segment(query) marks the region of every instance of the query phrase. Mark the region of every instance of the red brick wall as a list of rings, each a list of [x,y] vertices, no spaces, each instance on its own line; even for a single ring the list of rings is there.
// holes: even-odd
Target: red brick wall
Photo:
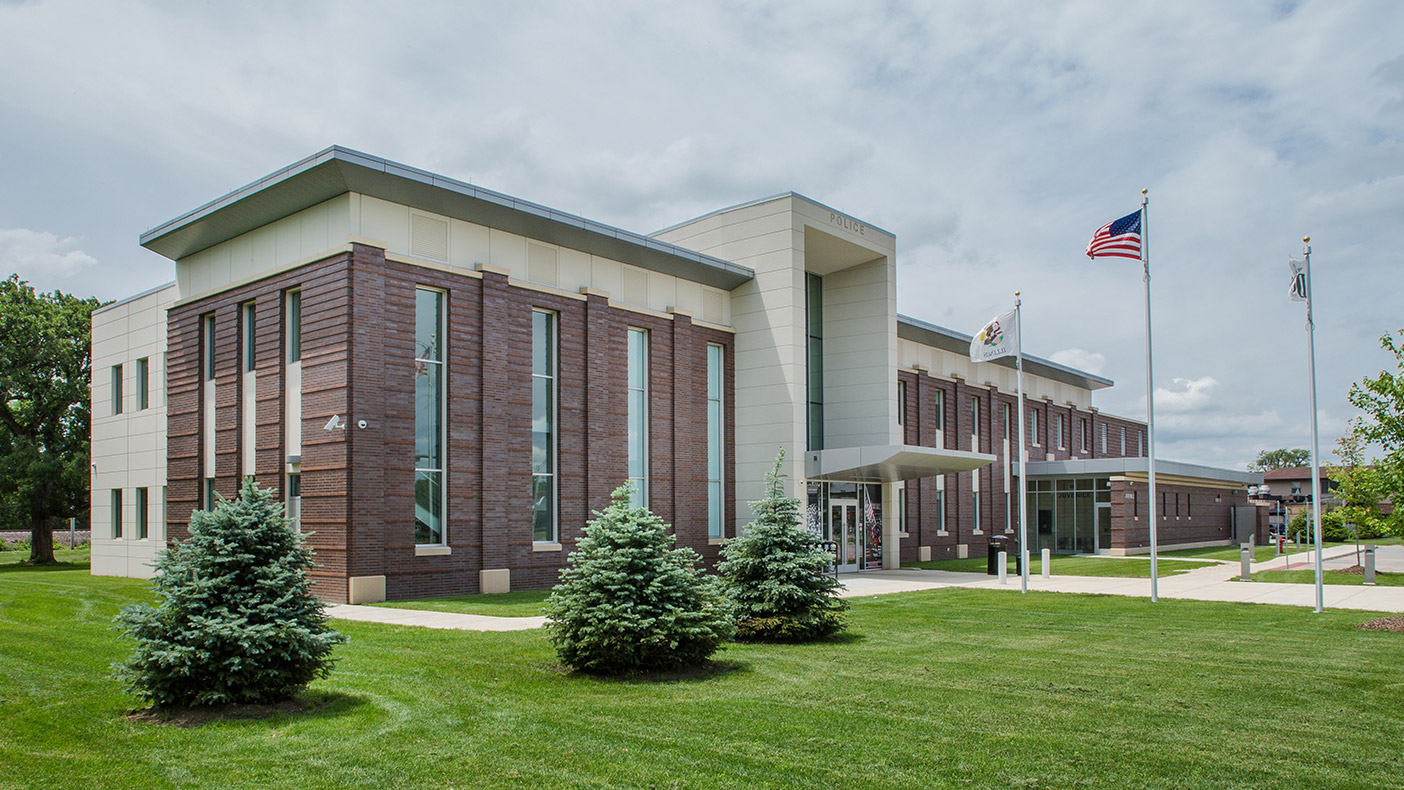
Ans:
[[[1214,541],[1229,541],[1233,539],[1231,510],[1235,506],[1244,506],[1248,504],[1246,491],[1168,484],[1157,479],[1157,499],[1166,501],[1165,508],[1158,512],[1157,543],[1159,548],[1167,549],[1179,544]],[[1111,486],[1112,518],[1112,547],[1134,551],[1149,548],[1149,525],[1148,484],[1144,482],[1112,481]]]
[[[996,455],[997,461],[972,473],[944,475],[946,536],[937,535],[936,478],[906,481],[906,531],[909,537],[901,541],[901,562],[917,562],[919,546],[932,546],[932,559],[956,557],[958,544],[968,544],[970,556],[983,556],[990,534],[1004,534],[1006,522],[1005,457],[1005,404],[1009,405],[1009,436],[1018,436],[1017,394],[1000,392],[997,388],[931,376],[927,371],[898,371],[899,381],[905,382],[904,441],[909,444],[936,447],[935,391],[944,393],[944,449],[973,450]],[[1103,415],[1096,411],[1025,398],[1025,409],[1039,413],[1037,432],[1033,431],[1026,418],[1027,445],[1031,461],[1044,461],[1050,452],[1056,461],[1079,458],[1120,457],[1119,428],[1127,427],[1127,455],[1137,456],[1136,436],[1145,426],[1138,422]],[[1014,511],[1007,522],[1017,536],[1018,524],[1017,477],[1011,474],[1009,499]],[[971,446],[971,397],[980,398],[978,447]],[[980,535],[974,534],[973,478],[980,476]],[[1064,446],[1056,447],[1054,416],[1064,416]],[[1082,452],[1077,425],[1084,420],[1089,424],[1088,452]],[[1108,452],[1100,453],[1100,425],[1108,425]]]
[[[583,300],[509,285],[505,276],[489,271],[480,277],[385,260],[383,249],[353,244],[354,250],[173,309],[169,321],[169,535],[182,537],[190,511],[200,506],[201,315],[216,314],[217,489],[228,497],[236,491],[240,468],[238,305],[257,300],[257,480],[281,491],[283,483],[283,291],[301,287],[303,371],[302,523],[316,552],[315,589],[328,600],[345,600],[348,576],[386,575],[389,598],[477,592],[479,569],[510,568],[513,589],[551,585],[593,511],[603,508],[626,474],[626,331],[631,326],[650,330],[650,504],[655,513],[675,526],[679,544],[693,547],[711,563],[719,552],[707,539],[706,440],[706,347],[711,342],[724,346],[726,433],[726,535],[734,535],[733,335],[696,325],[685,314],[668,318],[615,308],[597,294]],[[413,536],[414,312],[416,286],[436,287],[447,292],[446,380],[447,416],[445,531],[450,555],[416,556]],[[534,307],[558,313],[557,479],[561,552],[533,552],[530,496],[531,312]],[[334,413],[350,423],[345,431],[319,430]]]

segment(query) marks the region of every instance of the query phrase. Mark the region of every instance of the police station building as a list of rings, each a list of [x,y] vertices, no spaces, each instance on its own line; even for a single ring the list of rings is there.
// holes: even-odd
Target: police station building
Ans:
[[[751,517],[747,502],[762,497],[763,477],[781,449],[794,495],[807,502],[809,527],[833,542],[841,569],[893,568],[917,560],[983,555],[990,535],[1018,533],[1016,445],[1029,448],[1029,542],[1032,551],[1137,553],[1148,547],[1145,424],[1097,411],[1091,395],[1112,381],[1049,361],[1026,356],[1026,436],[1018,436],[1013,358],[972,364],[966,335],[896,314],[897,239],[889,232],[792,192],[727,208],[645,236],[344,148],[332,147],[152,229],[139,242],[174,261],[175,282],[104,307],[93,314],[93,574],[147,576],[158,548],[185,535],[191,512],[235,494],[244,477],[277,490],[316,551],[315,590],[327,600],[352,602],[550,586],[591,516],[623,481],[709,563]],[[1158,461],[1162,546],[1228,543],[1252,474]]]

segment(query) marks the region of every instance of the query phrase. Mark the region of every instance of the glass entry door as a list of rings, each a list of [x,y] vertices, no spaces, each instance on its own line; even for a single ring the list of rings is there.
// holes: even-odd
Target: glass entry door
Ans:
[[[856,499],[844,499],[830,498],[830,526],[832,539],[837,545],[837,567],[840,572],[859,570],[859,540],[858,503]]]
[[[1096,552],[1101,553],[1108,553],[1111,547],[1111,508],[1110,503],[1098,503],[1096,507],[1097,537]]]

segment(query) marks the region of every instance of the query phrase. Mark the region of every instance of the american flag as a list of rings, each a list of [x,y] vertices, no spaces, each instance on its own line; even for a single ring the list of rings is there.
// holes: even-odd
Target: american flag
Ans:
[[[1089,258],[1104,257],[1119,257],[1141,260],[1141,212],[1138,211],[1118,219],[1098,229],[1088,244],[1086,253]]]

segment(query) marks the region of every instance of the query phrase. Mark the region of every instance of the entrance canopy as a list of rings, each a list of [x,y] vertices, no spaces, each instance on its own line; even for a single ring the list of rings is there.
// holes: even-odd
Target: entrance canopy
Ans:
[[[810,481],[830,481],[876,483],[891,482],[973,470],[994,463],[996,456],[985,453],[941,449],[909,445],[881,445],[850,448],[837,448],[806,453],[806,478]]]

